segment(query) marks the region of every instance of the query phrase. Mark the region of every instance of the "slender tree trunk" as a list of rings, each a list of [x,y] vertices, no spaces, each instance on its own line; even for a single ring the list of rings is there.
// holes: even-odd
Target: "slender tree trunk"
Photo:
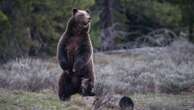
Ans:
[[[189,24],[189,41],[193,41],[193,24]]]
[[[102,33],[101,32],[102,47],[103,50],[111,49],[114,45],[114,44],[113,40],[114,41],[112,37],[112,33],[109,27],[113,26],[112,25],[112,0],[104,0],[103,3],[103,9],[100,17],[101,17]]]
[[[185,19],[184,19],[186,23],[186,24],[188,27],[188,40],[192,42],[194,39],[193,33],[194,23],[194,19],[193,21],[194,17],[193,19],[194,15],[193,10],[194,4],[193,0],[184,0],[180,3],[184,3],[180,5],[182,5],[182,14],[184,15],[183,18],[185,15]]]
[[[194,16],[193,13],[192,9],[193,11],[192,6],[187,6],[189,7],[188,11],[189,9],[189,12],[188,19],[189,17],[188,22],[189,24],[188,25],[189,37],[189,41],[193,42],[192,41],[194,40],[193,37],[193,26],[194,24],[193,21],[194,23],[193,19]]]

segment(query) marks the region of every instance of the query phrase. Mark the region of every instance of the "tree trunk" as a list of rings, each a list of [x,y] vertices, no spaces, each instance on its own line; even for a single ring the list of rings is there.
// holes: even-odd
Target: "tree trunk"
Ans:
[[[193,41],[193,25],[191,24],[189,24],[189,41]]]
[[[108,27],[111,27],[112,23],[112,0],[104,0],[103,3],[103,8],[102,12],[100,16],[101,20],[102,31],[101,36],[102,46],[101,44],[102,50],[104,50],[111,49],[114,45],[114,41],[112,35],[111,28]]]
[[[193,16],[193,11],[192,10],[194,9],[190,8],[193,6],[188,6],[189,10],[188,8],[189,13],[188,18],[188,25],[189,37],[189,41],[193,42],[192,41],[194,40],[193,37],[193,21],[194,23],[193,19],[194,15]]]

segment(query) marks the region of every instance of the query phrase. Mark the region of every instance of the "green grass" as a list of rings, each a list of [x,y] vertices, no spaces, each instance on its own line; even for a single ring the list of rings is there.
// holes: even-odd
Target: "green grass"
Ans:
[[[0,110],[77,110],[80,108],[86,110],[88,109],[86,105],[80,100],[82,100],[80,96],[74,96],[71,101],[63,102],[59,101],[58,97],[54,93],[49,91],[37,93],[20,91],[12,91],[1,89],[0,92]]]
[[[14,91],[2,89],[0,89],[0,110],[90,110],[91,108],[84,99],[84,98],[79,95],[74,95],[71,99],[70,101],[64,102],[59,101],[58,97],[57,96],[54,92],[50,91],[49,90],[37,93],[33,92],[27,92],[15,90]],[[132,96],[131,96],[135,103],[135,106],[136,110],[184,110],[182,109],[190,110],[194,110],[194,94],[182,95],[177,95],[157,94],[136,94]],[[103,110],[107,110],[106,108]]]
[[[141,110],[194,110],[194,94],[177,95],[165,94],[160,94],[156,93],[158,94],[149,94],[143,95],[137,94],[131,97],[133,98],[135,103],[136,103],[136,109]]]

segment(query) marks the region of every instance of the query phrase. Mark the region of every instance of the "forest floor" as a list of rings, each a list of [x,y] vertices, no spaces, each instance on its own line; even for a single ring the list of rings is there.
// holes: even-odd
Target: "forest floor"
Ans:
[[[166,47],[148,47],[126,50],[122,50],[97,53],[94,54],[94,58],[96,77],[95,91],[98,97],[100,97],[100,101],[93,104],[95,97],[86,97],[84,98],[79,95],[74,95],[70,101],[63,102],[59,101],[57,94],[57,84],[59,76],[62,72],[59,66],[56,62],[55,58],[48,59],[32,58],[18,58],[0,66],[0,110],[90,110],[93,108],[97,108],[94,110],[118,110],[118,103],[111,105],[109,97],[124,96],[130,96],[135,104],[135,110],[194,110],[194,45],[184,41],[178,41]]]

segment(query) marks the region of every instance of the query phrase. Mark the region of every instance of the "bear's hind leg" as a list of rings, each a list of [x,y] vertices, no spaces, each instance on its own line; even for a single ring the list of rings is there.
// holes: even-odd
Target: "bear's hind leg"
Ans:
[[[62,75],[60,77],[58,85],[58,95],[60,100],[64,101],[69,100],[72,94],[73,94],[72,91],[73,93],[71,81],[67,74],[66,73],[62,73]]]

